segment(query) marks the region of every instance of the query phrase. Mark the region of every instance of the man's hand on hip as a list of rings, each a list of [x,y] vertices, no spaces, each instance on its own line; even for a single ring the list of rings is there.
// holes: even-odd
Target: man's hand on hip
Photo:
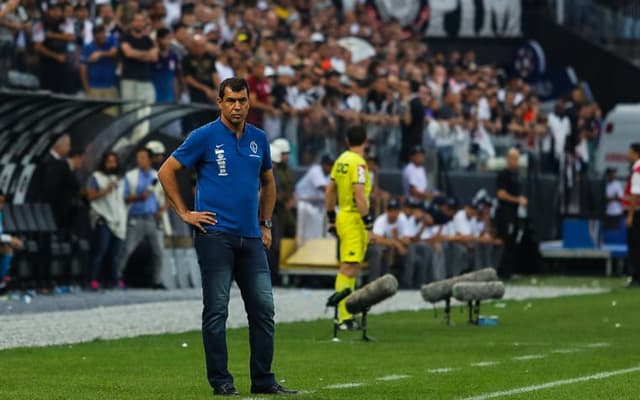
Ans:
[[[270,249],[272,242],[272,238],[271,231],[270,229],[263,226],[261,226],[262,238],[263,245],[264,245],[266,249]]]
[[[203,233],[206,233],[206,230],[203,225],[216,225],[218,221],[214,218],[216,214],[215,212],[205,211],[201,212],[191,211],[180,213],[180,218],[186,223],[195,227]]]

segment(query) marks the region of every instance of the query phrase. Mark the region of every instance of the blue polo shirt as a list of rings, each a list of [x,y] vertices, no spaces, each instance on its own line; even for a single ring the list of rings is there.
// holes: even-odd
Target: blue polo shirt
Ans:
[[[105,88],[115,87],[117,82],[117,78],[115,73],[117,60],[109,57],[102,57],[97,62],[91,63],[88,60],[91,55],[92,54],[97,51],[108,51],[117,45],[113,39],[108,39],[102,46],[98,46],[95,42],[85,45],[80,56],[80,63],[87,65],[88,82],[90,87],[98,89]]]
[[[214,226],[205,226],[206,230],[223,232],[244,237],[259,238],[261,234],[258,218],[259,209],[258,194],[260,183],[260,174],[272,168],[269,143],[264,131],[250,124],[245,123],[244,133],[238,141],[235,134],[218,119],[193,131],[172,155],[182,166],[195,168],[197,175],[197,189],[195,199],[195,211],[215,211],[218,223]]]

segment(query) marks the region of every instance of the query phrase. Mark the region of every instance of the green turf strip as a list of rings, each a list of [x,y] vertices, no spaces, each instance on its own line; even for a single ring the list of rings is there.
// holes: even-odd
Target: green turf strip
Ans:
[[[373,343],[360,342],[358,333],[343,334],[340,343],[331,343],[330,320],[278,325],[276,355],[274,369],[284,385],[311,392],[296,397],[303,399],[457,399],[640,366],[640,311],[640,290],[618,290],[605,294],[506,303],[506,308],[498,308],[491,304],[482,305],[482,314],[500,315],[498,327],[471,327],[466,325],[466,314],[455,308],[452,315],[455,326],[446,326],[429,311],[395,313],[370,317],[370,335],[378,340]],[[0,351],[0,399],[202,399],[211,396],[205,378],[203,353],[200,334],[193,332],[188,334],[148,336],[139,338],[44,348],[28,348]],[[640,371],[604,379],[565,385],[500,398],[519,399],[637,399],[640,392]],[[249,398],[247,329],[229,330],[230,369],[235,375],[237,388]],[[362,383],[359,387],[327,389],[330,385]],[[398,380],[377,380],[392,375],[406,375]]]

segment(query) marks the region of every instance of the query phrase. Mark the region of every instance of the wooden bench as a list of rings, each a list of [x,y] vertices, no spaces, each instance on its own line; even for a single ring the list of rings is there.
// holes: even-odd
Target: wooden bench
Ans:
[[[339,268],[339,264],[337,254],[337,240],[334,238],[319,238],[309,240],[303,244],[300,248],[296,248],[295,239],[282,239],[281,243],[280,264],[279,272],[282,277],[284,285],[288,285],[291,276],[335,276]],[[360,277],[366,275],[366,269],[361,272]]]

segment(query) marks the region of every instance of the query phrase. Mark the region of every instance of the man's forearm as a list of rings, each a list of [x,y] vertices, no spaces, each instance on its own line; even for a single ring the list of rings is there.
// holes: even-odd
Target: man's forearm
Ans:
[[[189,211],[188,210],[179,192],[179,191],[175,174],[175,170],[167,167],[165,162],[158,172],[158,178],[162,186],[169,204],[173,207],[177,214],[181,215]]]

